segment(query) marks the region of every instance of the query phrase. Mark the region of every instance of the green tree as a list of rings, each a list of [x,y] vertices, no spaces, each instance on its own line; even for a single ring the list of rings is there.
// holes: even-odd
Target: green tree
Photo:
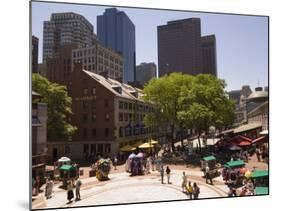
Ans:
[[[217,127],[215,128],[220,128],[226,125],[231,125],[234,120],[234,103],[228,99],[225,89],[226,84],[225,81],[218,79],[212,75],[202,74],[193,77],[193,82],[191,90],[188,92],[192,93],[189,95],[183,94],[186,92],[185,90],[181,97],[181,102],[187,101],[191,103],[182,105],[182,110],[178,112],[178,118],[182,124],[186,126],[184,127],[196,129],[198,135],[199,147],[201,148],[200,136],[204,132],[207,134],[211,125]]]
[[[48,116],[47,123],[47,139],[53,141],[68,141],[69,137],[71,137],[77,129],[76,127],[71,125],[68,121],[69,117],[72,113],[71,107],[72,101],[71,97],[68,97],[66,87],[55,83],[52,83],[45,78],[38,74],[32,74],[32,90],[38,92],[42,97],[39,101],[46,103],[48,107],[47,112]]]
[[[177,114],[181,107],[179,99],[181,95],[182,90],[188,88],[192,83],[192,76],[187,75],[180,73],[172,73],[172,74],[164,76],[158,79],[152,79],[144,88],[144,94],[145,92],[144,100],[147,102],[153,102],[156,108],[154,112],[146,115],[144,121],[147,126],[157,127],[162,129],[166,131],[170,131],[169,135],[172,141],[175,129],[178,125],[178,118]]]

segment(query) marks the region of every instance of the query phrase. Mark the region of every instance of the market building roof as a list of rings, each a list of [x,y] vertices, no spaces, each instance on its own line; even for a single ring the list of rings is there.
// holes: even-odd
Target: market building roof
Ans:
[[[259,128],[263,127],[262,126],[262,124],[260,123],[247,123],[249,124],[242,125],[234,129],[234,134],[236,134],[252,130]]]
[[[85,70],[83,70],[83,71],[95,80],[117,96],[135,100],[143,101],[142,98],[144,95],[143,91],[132,86],[128,84],[120,82],[111,78],[106,78],[101,75]]]

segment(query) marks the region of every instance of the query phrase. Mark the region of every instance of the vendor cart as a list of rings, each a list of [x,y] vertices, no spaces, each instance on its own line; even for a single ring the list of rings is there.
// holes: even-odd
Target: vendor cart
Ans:
[[[268,187],[269,185],[269,177],[268,170],[255,170],[254,172],[253,170],[251,177],[249,177],[253,180],[255,187]]]
[[[61,165],[63,166],[59,167],[60,174],[60,178],[59,178],[62,182],[63,180],[63,187],[66,187],[67,185],[67,181],[73,179],[77,179],[79,176],[79,174],[76,167],[72,165]]]
[[[227,183],[229,183],[229,185],[233,185],[235,186],[242,185],[245,179],[245,176],[242,170],[241,172],[241,169],[244,168],[245,164],[243,160],[235,160],[237,161],[232,161],[225,163],[223,171],[223,179],[226,180]]]
[[[205,156],[207,157],[203,157],[201,161],[201,171],[203,171],[204,172],[204,176],[205,178],[205,171],[207,164],[210,170],[209,172],[211,177],[213,178],[219,176],[220,174],[219,168],[218,167],[219,165],[217,163],[216,157],[212,156]]]

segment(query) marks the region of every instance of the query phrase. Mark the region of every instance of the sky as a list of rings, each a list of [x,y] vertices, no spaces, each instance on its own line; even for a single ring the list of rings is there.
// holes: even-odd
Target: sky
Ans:
[[[226,91],[239,89],[244,85],[249,85],[253,89],[258,86],[268,86],[268,18],[260,16],[232,15],[228,14],[204,13],[181,11],[162,10],[135,8],[131,8],[117,7],[118,10],[125,12],[135,25],[136,31],[136,65],[145,62],[153,62],[158,65],[157,44],[157,25],[165,25],[168,21],[180,19],[196,17],[201,19],[201,32],[202,36],[211,34],[215,34],[217,45],[217,67],[218,77],[225,80],[227,84]],[[97,28],[96,19],[98,15],[102,15],[106,7],[94,5],[67,4],[39,2],[32,2],[32,34],[39,38],[39,64],[42,60],[43,28],[43,21],[50,20],[51,13],[62,12],[74,12],[83,15],[94,27],[94,32],[97,33]]]

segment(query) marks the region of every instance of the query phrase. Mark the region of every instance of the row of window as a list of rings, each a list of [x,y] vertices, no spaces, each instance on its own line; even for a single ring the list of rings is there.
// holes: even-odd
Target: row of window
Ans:
[[[83,128],[83,138],[93,138],[97,137],[97,129],[95,128],[87,129],[89,128]],[[108,128],[104,128],[103,137],[109,137],[110,131],[110,129]],[[99,131],[102,131],[102,129],[99,129]]]
[[[82,120],[84,123],[88,122],[88,116],[90,115],[86,114],[82,114]],[[92,113],[91,120],[92,122],[96,122],[97,117],[95,113]],[[111,120],[110,119],[110,117],[109,113],[107,113],[104,115],[104,119],[107,121]]]
[[[141,135],[151,133],[156,131],[156,129],[153,130],[152,128],[148,127],[120,127],[119,130],[119,137],[126,137],[130,136]]]
[[[110,153],[111,149],[111,145],[109,144],[84,144],[83,147],[83,151],[86,157],[87,156],[90,154],[97,154]]]
[[[119,116],[119,122],[126,121],[124,122],[131,121],[143,121],[143,120],[145,116],[145,114],[139,114],[125,113],[121,113],[120,111]]]
[[[96,107],[96,101],[94,100],[90,101],[84,101],[80,102],[82,103],[82,109],[85,110],[90,109],[88,108],[95,109]],[[109,107],[109,103],[108,99],[105,99],[104,102],[104,106],[105,108]]]
[[[145,112],[153,112],[154,110],[153,108],[148,106],[148,105],[135,104],[121,101],[119,101],[119,109],[131,110]]]

